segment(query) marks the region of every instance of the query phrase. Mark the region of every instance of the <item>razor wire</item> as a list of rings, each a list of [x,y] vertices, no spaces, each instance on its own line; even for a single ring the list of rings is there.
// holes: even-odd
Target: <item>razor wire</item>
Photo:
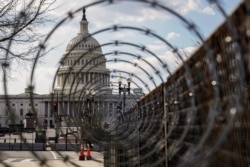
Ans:
[[[99,144],[104,148],[104,166],[111,166],[157,166],[210,166],[213,156],[227,141],[227,137],[240,116],[247,111],[246,107],[249,102],[244,99],[245,95],[244,90],[249,73],[246,68],[248,64],[245,57],[247,52],[239,39],[242,38],[230,17],[226,15],[224,10],[219,1],[207,1],[216,5],[226,20],[230,35],[230,42],[233,42],[232,58],[235,63],[236,76],[232,85],[224,91],[221,75],[222,71],[234,73],[227,66],[219,70],[218,50],[204,39],[195,24],[189,21],[174,10],[156,1],[136,0],[132,1],[150,5],[154,10],[159,10],[164,13],[169,13],[180,21],[188,31],[200,40],[204,55],[205,65],[199,67],[199,70],[207,70],[203,77],[204,81],[198,80],[207,84],[197,85],[197,80],[192,70],[195,63],[191,63],[192,56],[185,60],[181,49],[176,47],[149,28],[143,28],[132,26],[113,25],[90,34],[81,38],[62,58],[54,78],[52,89],[56,91],[56,82],[59,72],[65,65],[64,61],[70,58],[71,54],[81,43],[85,42],[99,34],[108,33],[116,33],[123,30],[132,31],[152,39],[157,39],[166,45],[180,63],[179,69],[171,70],[168,63],[144,45],[110,38],[110,42],[101,44],[88,49],[77,57],[73,64],[68,65],[66,74],[61,92],[51,94],[51,103],[57,100],[58,104],[68,101],[75,103],[71,108],[72,113],[65,117],[66,127],[75,124],[80,134],[80,142],[83,146],[86,139]],[[97,77],[92,77],[90,81],[82,87],[81,72],[87,73],[100,66],[123,63],[128,67],[134,68],[144,75],[143,77],[127,69],[114,69],[109,71],[111,79],[120,77],[124,79],[129,75],[132,79],[131,84],[132,88],[142,88],[147,94],[140,96],[121,90],[118,82],[109,83]],[[100,0],[81,7],[71,12],[54,27],[43,42],[39,46],[30,77],[30,87],[33,87],[36,68],[41,55],[45,53],[46,46],[54,32],[67,21],[74,19],[75,15],[81,12],[83,7],[87,9],[92,6],[105,4],[112,5],[120,2],[117,0]],[[15,123],[15,118],[10,106],[10,99],[8,94],[7,73],[10,65],[8,61],[8,52],[6,52],[6,62],[2,63],[4,87],[7,110],[12,116],[10,120]],[[116,50],[99,54],[76,70],[78,62],[102,48],[113,46]],[[203,97],[209,104],[200,104],[200,95],[197,89],[202,91],[204,85],[211,91],[211,95]],[[115,106],[116,117],[111,118],[105,115],[110,112],[108,107],[99,105],[105,100],[110,105]],[[33,95],[31,92],[30,99],[32,112],[36,114]],[[145,58],[149,56],[154,58],[160,66],[156,66]],[[72,73],[76,73],[67,91],[66,90],[67,83]],[[215,134],[220,116],[224,120],[223,124],[219,124],[222,128]],[[109,129],[104,129],[104,123],[109,119],[113,119]],[[41,165],[48,165],[46,159],[40,159],[36,152],[31,152],[41,161]],[[65,161],[77,167],[77,165],[58,151]],[[61,123],[57,121],[56,125],[62,136],[66,135],[64,131],[60,131]],[[112,94],[105,94],[106,87],[111,88]],[[70,127],[69,132],[73,133],[75,139],[79,137]],[[59,120],[58,113],[54,113],[55,120]],[[249,155],[238,155],[248,160]],[[69,143],[78,150],[76,143]],[[121,47],[130,47],[125,52]],[[208,142],[214,136],[216,137],[215,141]],[[8,49],[13,45],[10,39]],[[196,63],[202,63],[202,57]],[[102,81],[103,85],[94,85]],[[229,92],[227,96],[222,95],[227,91]],[[95,63],[99,59],[106,60]],[[111,161],[113,156],[117,161]],[[250,2],[244,1],[245,6]],[[135,50],[141,54],[131,52]],[[24,139],[21,133],[19,138]],[[125,89],[127,85],[122,85]],[[64,111],[64,106],[60,107]],[[199,113],[205,109],[204,113]],[[35,122],[39,122],[37,117]],[[182,71],[181,75],[178,70]],[[229,42],[225,41],[225,45]]]

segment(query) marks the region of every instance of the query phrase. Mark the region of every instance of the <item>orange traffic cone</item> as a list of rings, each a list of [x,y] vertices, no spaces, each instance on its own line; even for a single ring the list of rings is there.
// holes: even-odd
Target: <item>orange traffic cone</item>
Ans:
[[[91,160],[91,153],[90,146],[87,150],[87,156],[86,154],[87,160]]]
[[[84,160],[85,159],[84,156],[84,149],[82,145],[80,149],[79,160]]]

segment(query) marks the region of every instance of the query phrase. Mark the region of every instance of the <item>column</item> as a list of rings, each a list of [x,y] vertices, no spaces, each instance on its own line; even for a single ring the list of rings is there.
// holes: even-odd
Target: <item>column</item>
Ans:
[[[91,82],[90,73],[88,73],[88,82]]]
[[[93,73],[91,71],[90,76],[90,80],[92,84],[93,82]]]
[[[100,73],[98,73],[97,76],[97,81],[99,85],[100,83]]]
[[[65,80],[65,76],[66,75],[62,74],[61,81],[61,85],[66,84],[63,82],[65,82],[64,78]]]
[[[104,83],[103,82],[103,74],[100,74],[100,84]]]
[[[108,81],[108,86],[110,84],[109,81],[110,81],[109,77],[109,73],[108,75],[108,79],[107,77]]]
[[[97,76],[96,78],[97,74],[98,73],[94,73],[94,83],[98,82],[97,81]]]
[[[70,84],[71,80],[71,74],[70,73],[65,75],[67,75],[68,84]]]
[[[82,83],[84,84],[85,83],[84,80],[85,80],[84,77],[84,73],[82,71]]]

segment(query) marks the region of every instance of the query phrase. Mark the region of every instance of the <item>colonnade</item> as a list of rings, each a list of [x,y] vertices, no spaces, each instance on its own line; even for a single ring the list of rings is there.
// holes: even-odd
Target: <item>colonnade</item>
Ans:
[[[109,74],[103,73],[91,72],[87,73],[83,72],[79,74],[75,73],[67,74],[58,74],[57,77],[57,85],[60,86],[58,85],[62,86],[64,84],[66,77],[67,79],[66,85],[67,84],[72,84],[73,82],[73,80],[75,84],[76,83],[84,84],[93,83],[106,84],[108,85],[110,81]],[[74,80],[76,78],[79,80]]]

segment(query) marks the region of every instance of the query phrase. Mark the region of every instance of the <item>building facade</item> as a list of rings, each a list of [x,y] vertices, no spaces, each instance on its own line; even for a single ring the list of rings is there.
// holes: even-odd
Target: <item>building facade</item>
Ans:
[[[50,103],[51,105],[51,99],[50,95],[46,94],[44,95],[40,95],[33,92],[33,87],[28,87],[30,88],[26,88],[24,93],[15,95],[8,95],[8,102],[7,104],[7,99],[5,95],[1,95],[0,98],[0,123],[1,127],[8,127],[10,123],[11,124],[23,124],[25,129],[27,127],[26,122],[25,116],[29,113],[31,113],[36,117],[39,122],[36,122],[39,124],[44,126],[45,127],[53,127],[54,123],[54,117],[52,109]],[[32,102],[30,98],[32,93],[33,98]]]
[[[82,19],[80,22],[80,28],[79,32],[75,37],[71,39],[66,48],[65,54],[63,56],[61,60],[61,65],[57,74],[57,84],[55,90],[64,94],[68,94],[76,92],[81,92],[85,93],[91,89],[101,89],[101,90],[105,89],[105,93],[111,93],[111,89],[109,88],[110,80],[110,71],[106,67],[106,59],[102,52],[102,49],[99,43],[95,38],[90,35],[88,28],[88,22],[85,13],[85,9],[83,9],[83,14]]]
[[[15,95],[8,95],[7,99],[4,94],[0,96],[0,123],[2,127],[7,127],[11,124],[23,124],[26,128],[25,115],[32,113],[36,119],[36,123],[45,128],[54,128],[58,119],[65,118],[61,126],[76,126],[85,114],[91,110],[92,114],[99,115],[98,119],[102,119],[100,126],[105,127],[113,121],[122,113],[117,112],[117,107],[123,99],[117,94],[112,94],[112,90],[110,87],[110,71],[106,67],[106,59],[102,52],[99,42],[89,33],[88,24],[85,13],[85,9],[83,9],[83,15],[80,24],[80,29],[76,36],[69,41],[64,54],[61,59],[61,64],[56,75],[56,84],[54,90],[51,94],[45,94],[41,95],[37,94],[33,91],[33,87],[26,88],[24,93]],[[136,93],[135,94],[127,97],[129,104],[133,104],[137,98],[141,96]],[[71,125],[67,123],[71,121]]]

